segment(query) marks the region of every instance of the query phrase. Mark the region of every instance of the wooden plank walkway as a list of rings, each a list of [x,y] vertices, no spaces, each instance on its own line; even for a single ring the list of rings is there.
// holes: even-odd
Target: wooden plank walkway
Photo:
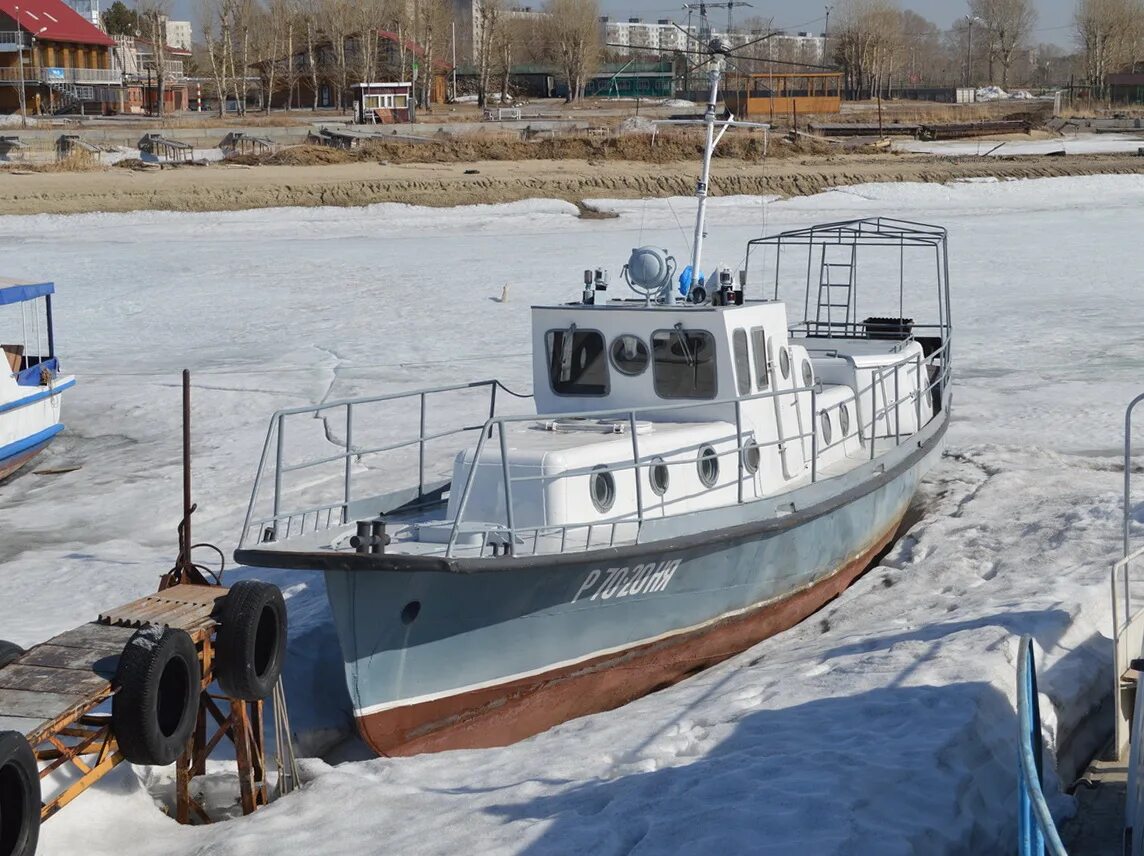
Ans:
[[[112,684],[124,646],[138,628],[150,624],[180,628],[193,634],[213,628],[216,602],[227,594],[228,589],[184,584],[139,599],[129,604],[105,612],[95,621],[58,635],[32,648],[11,664],[0,669],[0,730],[13,730],[24,734],[33,746],[40,744],[108,700],[113,693]]]

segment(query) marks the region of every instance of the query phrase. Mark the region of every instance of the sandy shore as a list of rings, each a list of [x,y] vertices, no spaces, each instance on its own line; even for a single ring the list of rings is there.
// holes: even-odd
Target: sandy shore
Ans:
[[[0,214],[119,212],[143,210],[207,211],[289,206],[355,206],[387,201],[435,206],[518,201],[525,198],[560,198],[574,202],[594,198],[643,198],[693,194],[696,174],[695,163],[653,164],[639,162],[558,160],[448,164],[382,164],[370,162],[317,166],[224,166],[182,167],[140,172],[116,168],[87,172],[25,172],[18,169],[0,170]],[[808,195],[831,187],[883,181],[941,182],[982,177],[1016,178],[1144,172],[1144,158],[1122,155],[1081,155],[1065,157],[967,158],[882,154],[804,157],[755,163],[722,160],[714,165],[713,193],[720,195],[749,194]]]

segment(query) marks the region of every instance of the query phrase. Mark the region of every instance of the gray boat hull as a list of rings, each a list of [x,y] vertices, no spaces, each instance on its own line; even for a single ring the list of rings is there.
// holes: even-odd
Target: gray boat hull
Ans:
[[[393,557],[317,553],[295,558],[294,566],[323,567],[356,717],[363,737],[380,754],[409,754],[455,748],[505,745],[579,715],[611,708],[683,678],[798,623],[851,584],[892,539],[924,474],[942,453],[947,409],[908,442],[858,470],[776,498],[691,516],[676,533],[631,546],[561,556],[464,560],[448,568],[412,568]],[[265,565],[257,550],[239,558]]]

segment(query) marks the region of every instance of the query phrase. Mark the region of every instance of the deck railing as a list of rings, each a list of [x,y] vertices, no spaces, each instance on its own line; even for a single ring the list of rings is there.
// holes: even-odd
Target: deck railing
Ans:
[[[1043,793],[1043,747],[1032,637],[1024,636],[1020,641],[1017,682],[1018,758],[1018,856],[1042,856],[1047,852],[1055,856],[1067,856]]]
[[[23,79],[26,84],[101,84],[110,85],[122,83],[122,73],[114,69],[95,69],[60,67],[35,67],[29,63],[25,63],[23,69]],[[13,67],[0,68],[0,83],[19,83],[21,79],[21,70],[18,65]]]
[[[640,473],[659,464],[658,458],[641,455],[638,423],[644,416],[662,419],[669,414],[721,407],[733,429],[733,445],[714,452],[719,460],[734,455],[738,475],[736,504],[757,500],[743,490],[753,477],[745,463],[747,453],[777,447],[784,470],[788,470],[788,452],[793,444],[803,444],[802,465],[810,484],[818,482],[821,454],[847,441],[843,431],[827,445],[818,432],[820,385],[775,389],[724,400],[677,402],[638,408],[612,409],[545,416],[534,412],[498,416],[498,392],[523,399],[495,379],[478,382],[281,410],[274,414],[265,440],[240,543],[281,540],[346,524],[355,516],[355,465],[364,466],[364,459],[416,451],[417,484],[401,493],[414,505],[432,493],[426,458],[428,446],[479,431],[479,436],[464,483],[450,486],[461,493],[445,551],[451,556],[467,534],[494,533],[516,553],[536,553],[544,542],[563,550],[582,545],[584,550],[638,537],[649,510]],[[556,420],[570,416],[613,420],[631,440],[630,457],[608,465],[611,473],[635,471],[636,509],[613,519],[518,527],[512,486],[551,477],[510,473],[506,434],[512,425]],[[902,431],[902,406],[909,402],[914,409],[916,430],[922,423],[922,402],[940,388],[943,408],[948,405],[951,372],[947,342],[928,356],[907,356],[876,371],[872,382],[855,392],[857,434],[872,461],[883,450],[897,446],[914,433]],[[505,510],[501,522],[466,519],[474,482],[494,440],[499,454]],[[369,445],[355,439],[357,414],[370,405],[413,408],[405,417],[418,427],[388,442]],[[320,467],[341,469],[340,495],[287,510],[286,476],[304,474],[317,480]],[[429,430],[427,412],[430,404],[467,391],[488,394],[482,409],[487,418]],[[326,440],[336,446],[330,453],[295,461],[287,458],[288,426],[301,417],[322,418]],[[775,401],[778,437],[762,442],[743,426],[743,405],[762,400]],[[787,430],[780,412],[783,403],[792,404],[796,425]],[[386,482],[384,469],[370,466],[373,483]],[[273,463],[269,498],[263,496],[269,463]],[[772,357],[768,358],[770,377],[781,377]],[[591,475],[591,469],[564,472],[567,477]],[[309,483],[330,486],[330,471],[323,479]],[[914,374],[908,383],[900,375],[910,368]],[[343,430],[342,438],[333,437],[333,425]],[[377,496],[377,490],[360,493],[361,497]],[[803,421],[809,409],[809,427]]]
[[[1144,399],[1144,393],[1130,402],[1125,411],[1125,436],[1123,466],[1123,545],[1122,558],[1113,565],[1111,575],[1114,657],[1115,742],[1118,755],[1122,758],[1129,744],[1132,702],[1138,697],[1137,681],[1128,681],[1127,676],[1131,662],[1144,655],[1144,604],[1133,602],[1133,581],[1139,582],[1140,572],[1144,563],[1144,547],[1131,552],[1132,498],[1132,462],[1133,452],[1132,431],[1135,412]]]

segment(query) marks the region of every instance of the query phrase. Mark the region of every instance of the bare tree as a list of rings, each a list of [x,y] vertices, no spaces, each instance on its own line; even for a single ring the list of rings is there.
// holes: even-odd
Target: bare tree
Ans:
[[[567,101],[572,102],[583,97],[589,76],[596,68],[600,58],[599,27],[599,7],[596,0],[548,0],[545,7],[547,15],[545,21],[548,37],[563,72],[568,88]]]
[[[427,111],[431,111],[435,82],[435,63],[438,50],[443,52],[452,23],[452,4],[447,0],[417,0],[416,14],[415,38],[421,47],[420,105]]]
[[[262,107],[265,113],[270,114],[274,94],[280,70],[291,63],[291,55],[287,52],[284,60],[282,55],[287,49],[285,32],[291,25],[289,15],[284,13],[285,3],[281,0],[271,0],[269,7],[254,6],[252,14],[252,28],[251,51],[253,58],[252,67],[258,70]]]
[[[1001,87],[1008,86],[1008,75],[1017,51],[1023,44],[1031,31],[1037,15],[1030,0],[969,0],[970,13],[983,21],[988,41],[990,68],[990,82],[993,82],[993,60],[999,61],[1002,67]]]
[[[215,92],[218,98],[219,117],[224,116],[228,74],[227,59],[231,37],[226,8],[227,0],[202,0],[200,15],[203,42],[209,62],[211,75],[215,85]]]
[[[1080,0],[1076,11],[1075,24],[1078,41],[1083,51],[1085,72],[1089,84],[1099,98],[1106,98],[1108,93],[1107,79],[1109,74],[1120,67],[1133,64],[1138,55],[1144,12],[1144,4],[1139,0]]]
[[[846,0],[839,10],[839,27],[833,39],[836,63],[844,70],[848,94],[852,99],[869,98],[890,93],[892,77],[899,67],[905,41],[902,15],[893,0]]]
[[[496,41],[502,22],[503,14],[503,0],[479,0],[473,8],[475,37],[474,51],[478,77],[478,104],[483,107],[487,105],[489,90],[489,84],[493,67]]]
[[[144,0],[136,8],[142,37],[151,44],[152,55],[150,63],[153,67],[156,83],[156,113],[161,117],[165,111],[165,103],[167,72],[167,48],[166,25],[169,15],[165,0]]]

